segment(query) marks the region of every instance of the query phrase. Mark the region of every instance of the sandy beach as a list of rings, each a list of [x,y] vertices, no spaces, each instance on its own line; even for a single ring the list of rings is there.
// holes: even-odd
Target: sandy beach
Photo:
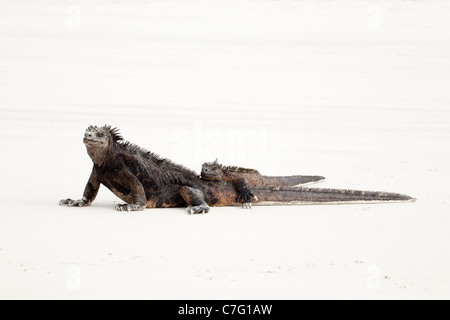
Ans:
[[[450,18],[449,1],[282,1],[209,1],[203,0],[105,1],[0,1],[0,170],[1,182],[0,237],[0,299],[450,299]],[[62,198],[80,199],[93,165],[82,142],[85,129],[92,124],[119,127],[125,139],[199,172],[202,164],[217,158],[224,164],[255,168],[267,175],[321,175],[328,178],[316,187],[391,191],[410,195],[418,199],[413,203],[341,205],[310,205],[290,207],[212,208],[208,215],[188,215],[184,209],[151,209],[136,213],[117,213],[113,206],[122,202],[103,186],[91,208],[68,208],[57,206]]]

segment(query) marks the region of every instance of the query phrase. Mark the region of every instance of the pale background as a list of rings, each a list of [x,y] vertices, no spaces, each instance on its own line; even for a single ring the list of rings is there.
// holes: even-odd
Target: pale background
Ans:
[[[0,172],[1,176],[0,243],[0,298],[81,298],[220,299],[381,298],[450,298],[450,124],[450,3],[446,1],[250,1],[155,1],[0,1]],[[81,140],[85,129],[90,125],[110,124],[119,127],[126,139],[198,171],[202,163],[217,158],[226,164],[253,167],[266,174],[316,174],[328,177],[320,186],[402,192],[418,198],[416,203],[401,204],[282,207],[258,207],[249,212],[238,208],[213,208],[208,215],[190,216],[182,209],[147,210],[139,213],[117,213],[112,209],[119,200],[104,187],[92,207],[83,209],[58,207],[60,198],[80,198],[92,166]]]

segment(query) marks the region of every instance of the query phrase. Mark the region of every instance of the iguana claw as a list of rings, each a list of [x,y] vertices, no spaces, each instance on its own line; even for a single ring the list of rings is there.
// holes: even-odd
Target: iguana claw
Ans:
[[[59,202],[59,206],[78,207],[82,207],[89,206],[89,202],[84,198],[80,200],[73,200],[69,198],[70,199],[64,199]]]
[[[139,211],[143,211],[145,208],[145,206],[142,206],[138,204],[120,204],[115,206],[116,211],[122,212],[126,211],[128,212]]]
[[[186,209],[188,213],[192,215],[195,214],[207,214],[209,212],[210,208],[204,205],[201,205],[197,206],[193,206],[195,207],[190,206]]]
[[[237,201],[238,205],[242,200],[242,208],[245,209],[252,209],[252,201],[253,199],[257,200],[257,199],[250,190],[251,189],[245,188],[240,191]]]

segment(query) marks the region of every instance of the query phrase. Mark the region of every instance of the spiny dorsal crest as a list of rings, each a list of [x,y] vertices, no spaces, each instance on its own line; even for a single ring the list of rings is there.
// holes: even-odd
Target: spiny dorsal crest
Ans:
[[[113,141],[116,142],[122,141],[124,140],[121,134],[120,135],[120,131],[117,127],[113,128],[109,125],[106,125],[102,128],[107,131],[108,131],[111,136]]]
[[[234,172],[243,173],[256,174],[260,174],[259,171],[255,170],[256,169],[243,168],[235,166],[225,166],[227,167],[223,167],[223,171],[226,172]]]
[[[196,172],[189,169],[181,165],[176,164],[170,160],[162,157],[148,150],[137,145],[124,140],[118,128],[113,128],[109,125],[105,125],[102,129],[108,131],[115,142],[119,142],[120,147],[126,152],[133,154],[139,154],[142,158],[150,160],[159,165],[166,165],[172,167],[171,170],[179,170],[182,172],[195,176],[199,176]]]
[[[102,127],[99,127],[91,125],[91,127],[90,125],[86,131],[87,132],[94,133],[101,133],[105,134],[109,133],[113,141],[116,142],[122,141],[124,140],[120,133],[118,128],[113,128],[109,125],[106,125]]]
[[[236,166],[225,166],[219,163],[218,159],[216,158],[217,159],[213,162],[207,164],[213,168],[217,168],[223,171],[224,172],[230,172],[245,173],[256,174],[260,174],[258,170],[252,169],[244,168]]]

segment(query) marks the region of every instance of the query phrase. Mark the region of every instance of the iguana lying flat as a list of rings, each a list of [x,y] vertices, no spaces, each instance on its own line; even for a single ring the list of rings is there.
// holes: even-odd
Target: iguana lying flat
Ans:
[[[98,127],[91,126],[85,131],[84,142],[88,153],[94,164],[93,169],[81,200],[64,199],[60,201],[60,205],[85,207],[90,205],[95,199],[102,184],[127,204],[116,205],[116,211],[138,211],[151,208],[187,207],[188,213],[208,213],[211,206],[235,206],[238,195],[233,184],[223,181],[206,181],[194,172],[135,145],[124,141],[117,128],[111,128],[110,126]],[[254,203],[273,205],[285,204],[289,205],[305,203],[329,203],[408,201],[416,200],[408,196],[391,193],[379,192],[300,188],[280,187],[263,187],[254,187],[253,191],[258,200]]]
[[[207,181],[221,181],[228,182],[234,185],[238,194],[238,203],[242,201],[243,206],[251,207],[253,199],[257,200],[251,190],[251,188],[256,187],[260,188],[265,187],[291,187],[319,182],[324,180],[325,178],[321,176],[265,176],[260,174],[257,170],[253,169],[243,168],[235,166],[224,166],[218,163],[218,160],[202,164],[201,178]]]

